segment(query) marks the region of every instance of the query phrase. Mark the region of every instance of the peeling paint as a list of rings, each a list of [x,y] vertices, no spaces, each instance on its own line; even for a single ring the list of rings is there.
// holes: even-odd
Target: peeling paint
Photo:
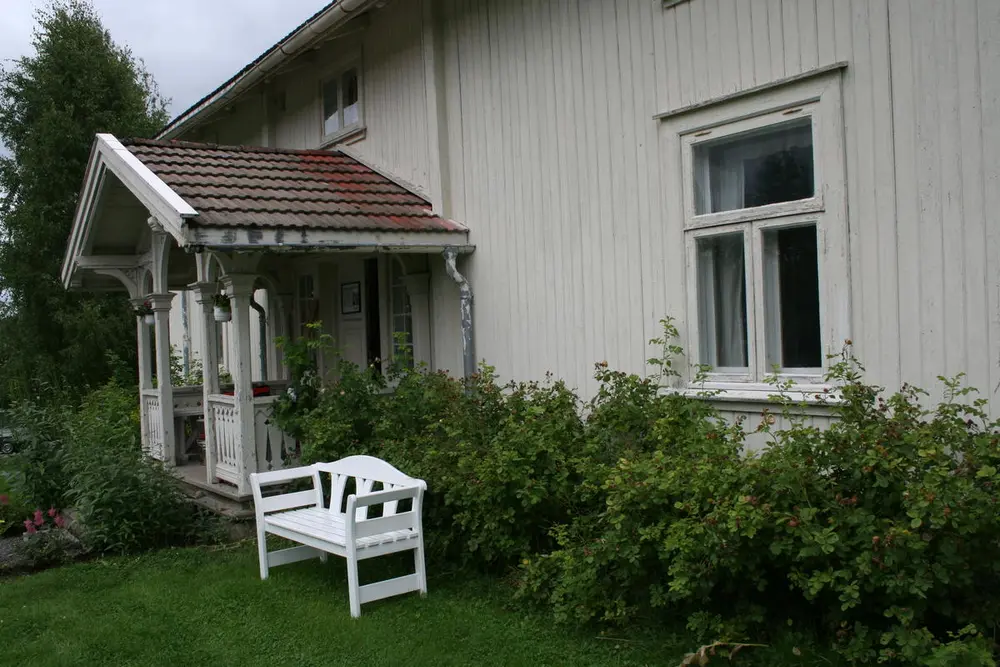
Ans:
[[[237,240],[237,236],[236,231],[232,230],[228,230],[222,234],[222,242],[228,244],[234,244]]]
[[[460,314],[462,334],[464,374],[466,379],[471,378],[476,372],[476,357],[474,343],[473,314],[474,296],[468,280],[457,270],[457,263],[458,249],[454,247],[448,247],[443,252],[446,270],[449,276],[459,285],[460,295]]]
[[[249,229],[246,231],[247,239],[248,243],[252,245],[260,244],[263,239],[263,233],[261,230],[253,229]]]

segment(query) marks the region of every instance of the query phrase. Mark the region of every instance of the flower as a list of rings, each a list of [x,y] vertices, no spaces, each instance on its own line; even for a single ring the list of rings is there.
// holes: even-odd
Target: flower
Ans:
[[[53,507],[51,507],[48,511],[48,513],[47,513],[49,517],[54,517],[58,514],[57,510]]]
[[[59,528],[64,528],[66,522],[62,515],[57,514],[54,518],[54,524]]]
[[[33,523],[31,519],[26,519],[24,522],[25,527],[28,534],[32,534],[37,533],[37,530]]]
[[[34,518],[33,521],[34,525],[40,527],[45,523],[44,515],[41,509],[37,509],[34,514]]]

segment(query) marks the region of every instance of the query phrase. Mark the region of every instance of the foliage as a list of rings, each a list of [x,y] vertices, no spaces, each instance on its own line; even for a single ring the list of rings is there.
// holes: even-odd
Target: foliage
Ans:
[[[997,485],[1000,481],[1000,424],[988,420],[983,402],[957,380],[946,380],[947,401],[927,408],[923,392],[907,386],[892,396],[864,383],[862,370],[848,350],[832,360],[829,381],[840,389],[812,397],[829,405],[838,418],[825,432],[805,424],[784,397],[791,385],[775,379],[775,404],[763,410],[760,429],[770,436],[771,446],[758,454],[745,451],[743,425],[724,422],[710,401],[669,389],[679,351],[671,321],[667,321],[652,376],[643,378],[596,365],[597,393],[586,404],[560,382],[499,384],[489,366],[467,383],[421,369],[395,369],[388,378],[340,360],[337,379],[325,385],[308,369],[317,341],[300,341],[291,356],[300,369],[298,390],[309,402],[287,400],[281,425],[298,433],[308,460],[329,460],[356,453],[372,453],[429,482],[425,519],[433,559],[496,569],[522,562],[514,579],[520,600],[546,605],[561,622],[626,626],[639,622],[683,623],[699,640],[718,647],[791,635],[826,640],[847,660],[911,664],[992,664],[990,644],[980,635],[1000,621],[1000,600],[994,594],[1000,575],[1000,515],[997,511]],[[775,430],[779,412],[789,427]]]
[[[72,409],[57,399],[50,403],[42,404],[25,401],[14,406],[8,413],[18,452],[17,463],[20,485],[20,496],[28,502],[41,506],[64,507],[72,473],[67,460],[70,427],[74,416]]]
[[[128,49],[114,44],[95,11],[85,0],[57,0],[37,13],[32,54],[0,69],[0,138],[10,153],[0,157],[0,314],[0,405],[40,397],[49,386],[65,387],[75,397],[113,377],[125,383],[134,382],[136,360],[133,312],[125,298],[115,295],[85,295],[66,292],[61,284],[60,265],[95,133],[108,131],[118,136],[150,136],[166,121],[165,108],[151,77]]]
[[[186,544],[206,536],[207,527],[190,503],[184,499],[174,479],[159,463],[148,460],[141,452],[138,407],[134,388],[126,389],[112,383],[87,395],[77,409],[22,403],[12,412],[23,451],[20,455],[24,498],[41,506],[74,507],[83,528],[85,547],[100,552],[130,552],[176,544]]]
[[[17,545],[17,551],[31,567],[36,568],[52,566],[67,562],[82,552],[79,541],[67,530],[64,517],[53,507],[46,512],[36,509],[32,516],[24,520],[23,524],[25,531]]]
[[[21,523],[22,519],[31,513],[32,506],[26,500],[22,491],[21,476],[17,464],[14,459],[0,460],[5,464],[9,463],[9,468],[5,465],[0,468],[0,537],[14,531],[23,530]]]
[[[146,459],[141,451],[138,413],[134,390],[126,390],[114,385],[108,385],[86,396],[76,416],[69,459],[73,472],[68,498],[69,504],[78,511],[87,547],[100,552],[132,552],[194,541],[201,532],[194,507],[184,499],[175,480],[156,462]]]
[[[561,548],[531,559],[523,569],[521,596],[549,604],[562,621],[627,623],[645,615],[688,615],[688,627],[706,638],[736,639],[764,635],[780,626],[828,637],[851,660],[930,664],[992,664],[988,647],[974,629],[992,628],[1000,617],[1000,606],[993,592],[1000,573],[1000,518],[996,512],[1000,426],[982,411],[983,405],[955,380],[945,380],[949,399],[932,409],[921,407],[922,393],[908,386],[886,400],[879,389],[864,384],[858,364],[847,354],[832,366],[830,380],[841,385],[842,402],[834,408],[840,418],[825,432],[798,422],[788,405],[785,416],[794,425],[771,434],[775,443],[757,456],[743,453],[740,431],[710,427],[712,420],[698,417],[695,428],[676,429],[676,415],[687,410],[681,401],[651,425],[658,448],[619,459],[602,477],[603,508],[598,516],[582,518],[555,531]],[[770,431],[774,422],[765,413],[761,429]],[[960,633],[947,642],[948,632]]]
[[[175,345],[171,345],[169,358],[170,364],[171,384],[175,387],[200,386],[203,382],[204,375],[202,362],[200,358],[193,356],[190,358],[188,370],[185,372],[181,355],[177,350]]]

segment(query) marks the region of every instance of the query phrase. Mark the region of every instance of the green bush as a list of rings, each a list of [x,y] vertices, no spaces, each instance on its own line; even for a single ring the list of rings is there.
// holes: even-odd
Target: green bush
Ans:
[[[8,415],[18,451],[18,465],[22,497],[34,506],[61,507],[65,505],[71,477],[71,471],[67,463],[70,426],[73,422],[74,410],[60,400],[54,400],[50,403],[22,402],[9,411]]]
[[[175,479],[157,463],[144,457],[141,448],[139,418],[134,390],[109,385],[87,395],[76,415],[72,431],[73,443],[68,457],[73,471],[68,498],[69,504],[78,511],[87,547],[100,552],[132,552],[194,541],[199,533],[199,522],[194,506],[183,497]]]
[[[757,456],[743,453],[741,433],[703,414],[681,425],[700,410],[685,398],[664,396],[652,430],[660,447],[620,459],[603,478],[604,508],[598,516],[572,522],[555,531],[561,548],[531,559],[522,570],[520,596],[549,604],[562,621],[624,623],[649,615],[688,617],[688,628],[709,637],[759,637],[787,628],[829,637],[850,660],[942,663],[946,656],[964,655],[968,665],[983,643],[970,628],[992,629],[1000,617],[1000,602],[995,593],[1000,576],[1000,515],[997,511],[1000,424],[988,420],[979,402],[954,381],[947,382],[948,399],[931,411],[921,406],[921,393],[909,387],[885,400],[878,388],[865,385],[852,359],[834,365],[831,379],[842,385],[843,403],[834,408],[840,418],[825,432],[800,424],[773,433],[774,444]],[[949,632],[965,633],[942,645]],[[771,430],[765,413],[762,430]]]
[[[191,542],[203,535],[207,527],[192,505],[183,496],[175,480],[159,463],[148,460],[141,451],[139,417],[135,389],[110,384],[87,395],[76,410],[60,405],[23,404],[13,411],[14,427],[22,451],[19,457],[20,479],[15,497],[22,506],[52,508],[74,507],[83,530],[85,546],[93,551],[122,553]]]
[[[646,379],[597,366],[598,392],[586,403],[560,382],[500,384],[489,367],[467,382],[420,370],[394,369],[387,383],[380,374],[341,361],[339,379],[324,387],[303,363],[304,389],[284,398],[282,425],[299,433],[307,460],[333,460],[355,452],[376,455],[429,483],[424,519],[432,559],[503,571],[516,563],[516,597],[549,607],[559,621],[578,624],[681,623],[702,640],[773,640],[783,636],[820,637],[851,660],[933,665],[992,664],[991,644],[981,636],[1000,620],[1000,518],[996,489],[1000,481],[1000,424],[988,420],[983,403],[956,381],[946,381],[947,400],[927,409],[925,395],[909,386],[887,399],[880,388],[865,385],[861,370],[848,354],[833,363],[829,380],[841,386],[837,400],[824,393],[839,419],[824,432],[795,419],[795,406],[780,401],[762,413],[760,430],[770,433],[772,446],[756,454],[745,451],[742,425],[726,423],[708,400],[664,389],[680,350],[671,341],[676,332],[667,320],[662,357],[652,360],[654,373]],[[777,411],[791,427],[773,431]]]

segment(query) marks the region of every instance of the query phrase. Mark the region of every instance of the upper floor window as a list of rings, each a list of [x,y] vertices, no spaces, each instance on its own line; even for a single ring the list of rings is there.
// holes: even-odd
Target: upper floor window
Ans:
[[[360,93],[360,75],[358,66],[353,66],[324,80],[322,87],[322,129],[324,144],[361,127],[363,123]]]
[[[718,382],[761,383],[773,373],[810,383],[821,382],[827,365],[826,354],[835,350],[847,336],[849,294],[843,154],[844,150],[839,75],[797,84],[770,96],[750,97],[667,121],[676,127],[682,162],[684,219],[688,273],[688,339],[697,363],[710,367],[709,379]]]

